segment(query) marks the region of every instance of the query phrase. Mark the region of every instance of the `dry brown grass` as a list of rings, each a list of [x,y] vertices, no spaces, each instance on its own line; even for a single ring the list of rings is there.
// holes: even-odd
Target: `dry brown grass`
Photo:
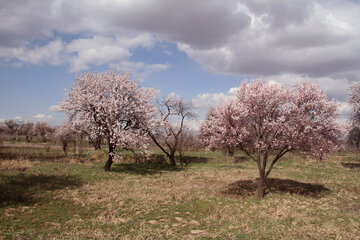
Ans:
[[[245,238],[258,239],[263,238],[276,239],[280,238],[287,239],[356,239],[359,233],[360,223],[340,214],[343,211],[347,211],[347,216],[359,216],[359,185],[338,189],[337,186],[340,176],[332,179],[320,179],[322,185],[292,180],[270,179],[269,184],[270,192],[263,201],[259,202],[252,199],[257,171],[253,169],[240,170],[236,168],[212,168],[204,167],[199,169],[189,169],[182,171],[141,176],[128,174],[121,180],[110,179],[91,184],[84,185],[78,189],[65,192],[61,191],[62,198],[69,199],[82,206],[103,206],[102,210],[92,219],[92,224],[126,225],[131,229],[125,234],[116,236],[122,239],[155,239],[167,238],[172,239],[196,239],[201,237],[224,239],[238,239],[240,235]],[[193,201],[201,201],[209,205],[201,217],[191,212],[172,212],[177,208]],[[225,192],[233,183],[252,182],[250,193],[242,194]],[[160,211],[154,218],[149,219],[144,217]],[[284,177],[279,170],[273,175],[277,177]],[[298,166],[290,167],[290,171],[298,171]],[[342,206],[344,199],[350,202],[347,206]],[[333,159],[332,163],[339,165],[338,159]],[[108,235],[102,235],[97,236],[106,239]],[[134,223],[134,218],[138,218],[135,225],[131,228]],[[304,161],[304,166],[312,164]],[[282,195],[286,197],[276,197]]]
[[[125,164],[115,164],[113,173],[102,173],[102,163],[96,163],[105,156],[101,153],[97,153],[86,164],[78,162],[67,164],[60,174],[77,174],[84,179],[95,178],[90,181],[85,181],[76,188],[63,187],[51,192],[51,201],[69,204],[84,213],[72,213],[68,219],[62,223],[54,219],[46,219],[46,230],[49,234],[39,233],[34,228],[13,230],[12,237],[24,239],[28,236],[45,239],[360,239],[360,197],[359,168],[353,168],[353,155],[336,155],[326,162],[320,163],[290,156],[288,160],[279,163],[271,174],[271,178],[268,182],[268,193],[263,201],[257,201],[252,197],[256,188],[257,168],[253,162],[244,162],[234,163],[232,159],[216,159],[205,164],[196,164],[174,170],[136,171]],[[8,210],[4,213],[9,214],[8,219],[16,215],[29,213],[29,209],[22,212]],[[34,212],[39,211],[40,205],[29,208]],[[53,162],[49,171],[55,167],[61,169]]]
[[[39,161],[21,160],[0,160],[0,171],[24,171],[37,165],[38,163],[39,165]]]
[[[120,182],[117,180],[106,180],[92,184],[87,184],[76,190],[68,191],[66,194],[62,193],[62,197],[71,199],[79,204],[98,204],[111,203],[112,208],[116,204],[120,207],[129,199],[134,200],[134,204],[127,209],[137,212],[139,210],[146,212],[152,211],[160,205],[178,201],[186,201],[194,199],[206,199],[210,197],[217,197],[223,194],[220,192],[229,184],[240,177],[238,171],[217,172],[199,171],[193,171],[182,171],[174,173],[149,175],[145,176],[129,175]],[[109,173],[113,175],[118,173]]]

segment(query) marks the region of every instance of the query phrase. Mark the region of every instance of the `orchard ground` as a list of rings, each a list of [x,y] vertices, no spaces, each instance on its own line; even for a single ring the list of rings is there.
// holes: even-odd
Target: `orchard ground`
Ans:
[[[356,154],[348,152],[339,152],[333,155],[327,160],[320,163],[301,154],[288,154],[275,165],[267,183],[266,196],[261,202],[254,199],[258,174],[257,164],[237,152],[233,158],[219,152],[187,152],[184,157],[190,163],[184,166],[172,167],[166,163],[150,162],[139,165],[133,163],[130,156],[125,153],[112,167],[112,172],[104,172],[103,166],[107,158],[105,150],[94,151],[87,148],[81,156],[64,156],[60,146],[40,144],[3,143],[0,148],[0,239],[209,239],[360,239],[360,162]],[[154,159],[161,160],[163,156],[159,153]]]

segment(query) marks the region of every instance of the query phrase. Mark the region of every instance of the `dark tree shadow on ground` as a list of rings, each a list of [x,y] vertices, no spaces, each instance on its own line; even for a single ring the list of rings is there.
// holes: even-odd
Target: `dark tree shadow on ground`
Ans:
[[[184,170],[184,167],[180,166],[172,166],[167,163],[161,162],[160,163],[156,162],[147,162],[143,163],[123,163],[115,164],[111,167],[111,171],[116,172],[123,172],[138,175],[151,175],[159,173],[166,171],[180,171]]]
[[[188,156],[183,156],[181,160],[179,156],[176,160],[180,162],[181,161],[185,164],[194,163],[206,163],[210,160],[209,159],[204,157]]]
[[[206,163],[210,160],[209,159],[204,157],[190,156],[183,156],[181,159],[180,156],[175,156],[175,159],[177,163],[189,164],[190,163]],[[168,162],[168,160],[165,155],[161,154],[152,154],[150,161],[150,162],[159,163],[164,163]]]
[[[346,163],[342,162],[341,164],[343,167],[352,169],[355,168],[360,168],[360,163]]]
[[[209,159],[202,157],[187,156],[183,156],[182,163],[179,156],[176,156],[176,161],[178,165],[176,166],[171,166],[168,162],[167,158],[161,154],[153,154],[150,159],[151,160],[141,163],[135,163],[133,156],[127,156],[125,160],[132,162],[126,163],[116,163],[111,167],[111,171],[116,172],[124,172],[132,174],[141,175],[150,175],[159,173],[167,171],[181,171],[186,169],[186,165],[190,163],[208,163]]]
[[[266,180],[266,194],[270,192],[276,192],[292,194],[310,197],[316,198],[321,197],[325,193],[331,191],[324,186],[318,184],[304,183],[292,180],[286,179],[282,179],[270,178]],[[223,193],[225,194],[234,195],[241,198],[251,197],[255,195],[257,187],[257,179],[253,181],[251,180],[244,180],[233,183],[227,186],[227,189]]]
[[[46,191],[53,191],[58,189],[62,189],[68,187],[74,188],[79,187],[83,184],[80,178],[75,176],[61,175],[28,175],[20,174],[22,175],[10,176],[0,176],[0,208],[10,204],[21,204],[30,205],[35,203],[39,201],[39,194],[43,193]]]

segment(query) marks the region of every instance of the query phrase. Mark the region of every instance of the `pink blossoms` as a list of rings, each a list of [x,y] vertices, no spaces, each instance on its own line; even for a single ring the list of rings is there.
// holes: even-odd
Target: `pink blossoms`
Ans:
[[[116,148],[122,148],[131,149],[135,151],[146,152],[148,139],[147,131],[142,130],[151,128],[154,123],[154,115],[155,109],[150,100],[154,97],[154,90],[141,88],[137,82],[130,80],[129,74],[118,74],[113,71],[99,74],[89,73],[78,75],[74,84],[67,92],[66,96],[60,104],[62,111],[66,113],[68,120],[76,130],[84,130],[89,133],[90,139],[96,139],[100,137],[107,140],[109,148],[109,157],[104,167],[105,171],[109,171],[113,161],[113,157],[116,152]]]
[[[276,84],[257,81],[242,84],[236,94],[236,98],[219,105],[209,113],[201,128],[202,140],[208,148],[225,148],[241,150],[257,162],[260,177],[258,182],[257,195],[258,199],[263,198],[265,180],[276,162],[287,152],[296,150],[304,151],[321,160],[328,154],[338,148],[340,133],[340,129],[336,121],[338,115],[336,101],[328,101],[324,93],[315,85],[307,83],[299,83],[293,89],[287,90]],[[270,163],[267,168],[268,159]]]

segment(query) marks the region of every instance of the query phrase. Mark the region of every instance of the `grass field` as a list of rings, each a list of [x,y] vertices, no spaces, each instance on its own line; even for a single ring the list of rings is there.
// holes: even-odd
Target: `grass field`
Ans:
[[[20,144],[10,144],[0,148],[0,239],[360,239],[360,163],[357,156],[351,153],[337,153],[328,160],[320,163],[301,155],[286,155],[283,160],[276,164],[267,183],[267,194],[261,202],[253,198],[256,188],[257,168],[255,162],[245,160],[239,155],[233,158],[217,152],[189,152],[185,155],[193,161],[186,166],[173,168],[163,163],[146,163],[138,165],[126,160],[114,163],[111,172],[104,172],[102,167],[106,159],[105,151],[87,152],[80,158],[65,157],[58,146],[49,148]]]

